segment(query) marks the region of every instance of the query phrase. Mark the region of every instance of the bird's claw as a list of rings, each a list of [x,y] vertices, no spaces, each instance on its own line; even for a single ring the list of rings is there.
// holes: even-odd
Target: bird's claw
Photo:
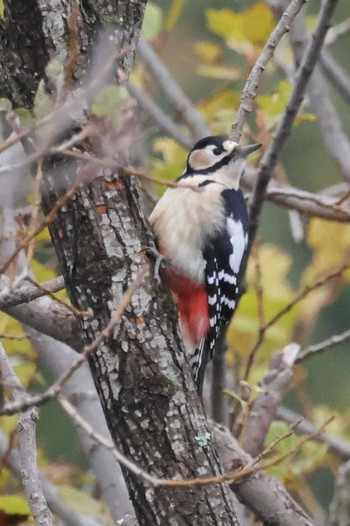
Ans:
[[[161,281],[160,274],[160,270],[161,266],[162,266],[168,262],[167,258],[162,255],[155,247],[147,246],[142,249],[142,251],[146,257],[154,266],[154,270],[153,275],[155,279],[159,282]]]

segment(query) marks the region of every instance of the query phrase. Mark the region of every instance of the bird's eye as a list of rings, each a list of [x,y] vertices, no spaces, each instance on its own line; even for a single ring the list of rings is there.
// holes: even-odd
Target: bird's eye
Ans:
[[[223,151],[219,148],[215,148],[213,151],[214,154],[216,155],[220,155],[222,152]]]

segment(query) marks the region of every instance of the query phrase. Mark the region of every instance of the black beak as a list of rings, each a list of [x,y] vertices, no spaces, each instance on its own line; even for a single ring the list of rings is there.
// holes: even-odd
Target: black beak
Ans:
[[[234,154],[245,158],[246,157],[250,154],[258,149],[263,145],[259,143],[255,143],[257,144],[253,144],[246,146],[241,147],[239,146],[234,150]]]

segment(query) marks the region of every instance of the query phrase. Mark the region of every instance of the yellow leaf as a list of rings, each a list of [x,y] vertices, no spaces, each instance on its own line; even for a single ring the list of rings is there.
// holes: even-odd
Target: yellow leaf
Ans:
[[[169,163],[178,164],[182,166],[181,171],[182,171],[188,154],[186,150],[178,144],[175,140],[168,138],[159,138],[154,141],[154,151],[161,153],[163,157],[165,163]]]
[[[50,230],[46,227],[45,229],[36,236],[36,241],[40,243],[50,243],[51,245],[51,237],[49,231]]]
[[[303,280],[309,282],[321,276],[335,268],[344,264],[346,260],[350,260],[350,226],[346,224],[325,221],[317,218],[310,220],[307,236],[307,242],[313,253],[312,263],[307,269],[303,276]],[[344,274],[345,279],[350,280],[350,272]]]
[[[210,65],[206,64],[200,64],[197,68],[197,73],[202,76],[205,77],[224,80],[235,81],[241,78],[241,70],[227,66]]]
[[[2,340],[7,353],[10,355],[13,354],[20,355],[24,358],[31,360],[34,358],[35,354],[29,338],[17,339],[3,337]],[[0,315],[0,334],[3,336],[9,335],[10,336],[14,336],[25,337],[25,332],[22,327],[21,323],[16,320],[5,313],[1,312]]]
[[[229,9],[224,9],[218,10],[210,9],[206,11],[207,23],[210,30],[221,37],[224,38],[228,46],[240,52],[244,51],[250,47],[262,48],[274,27],[274,18],[272,10],[263,2],[259,1],[247,10],[237,13]],[[247,48],[241,46],[241,44],[247,44]]]
[[[0,495],[0,510],[5,512],[8,514],[17,514],[27,516],[31,514],[30,509],[27,501],[23,497],[15,495]]]
[[[240,95],[232,90],[223,90],[216,93],[199,104],[198,109],[206,118],[210,122],[213,129],[214,133],[220,133],[224,130],[230,128],[230,122],[232,123],[234,119],[234,108],[238,107]]]
[[[185,2],[185,0],[172,0],[172,5],[171,5],[167,19],[165,23],[165,30],[168,31],[172,31],[174,28],[183,10]]]
[[[202,61],[208,64],[212,64],[217,62],[221,56],[222,52],[221,48],[217,45],[213,43],[206,41],[197,41],[194,46],[196,54],[198,54]]]
[[[261,277],[260,285],[263,291],[263,308],[265,321],[269,321],[294,298],[295,294],[288,280],[288,274],[291,264],[291,259],[288,253],[271,244],[265,244],[258,248]],[[232,360],[232,353],[237,352],[243,357],[247,357],[257,339],[259,325],[258,312],[258,300],[254,285],[257,278],[257,271],[254,258],[250,258],[247,272],[248,290],[241,300],[233,321],[228,331],[229,355]],[[301,307],[297,306],[278,320],[265,334],[265,339],[257,355],[257,366],[261,363],[267,364],[273,351],[283,348],[290,340],[295,320]]]

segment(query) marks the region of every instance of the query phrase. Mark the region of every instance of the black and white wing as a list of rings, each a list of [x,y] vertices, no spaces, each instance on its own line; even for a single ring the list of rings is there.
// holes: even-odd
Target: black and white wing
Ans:
[[[207,245],[204,254],[204,258],[206,262],[205,275],[208,298],[209,322],[210,328],[208,334],[195,351],[191,361],[194,378],[201,393],[206,365],[212,358],[218,338],[229,323],[233,315],[240,292],[242,263],[247,249],[249,220],[246,204],[241,190],[226,190],[221,194],[225,204],[226,228],[223,232],[213,237]]]

